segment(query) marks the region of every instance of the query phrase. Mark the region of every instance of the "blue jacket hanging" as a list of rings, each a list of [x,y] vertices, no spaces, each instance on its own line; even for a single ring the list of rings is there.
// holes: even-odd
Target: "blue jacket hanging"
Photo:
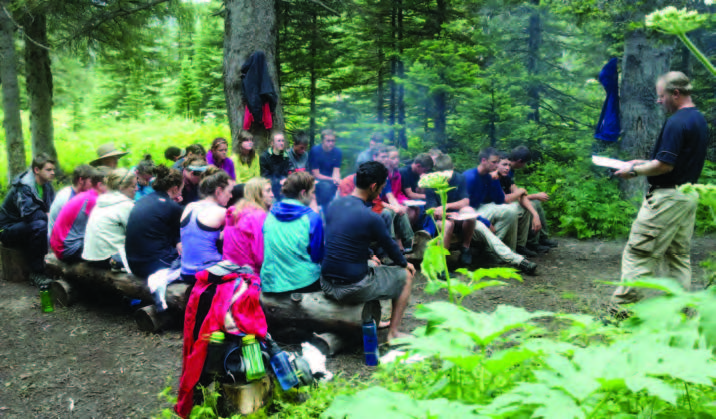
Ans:
[[[603,68],[599,75],[599,80],[606,92],[606,97],[595,132],[594,137],[600,140],[611,142],[617,141],[620,135],[620,111],[619,98],[618,79],[617,58],[612,58]]]

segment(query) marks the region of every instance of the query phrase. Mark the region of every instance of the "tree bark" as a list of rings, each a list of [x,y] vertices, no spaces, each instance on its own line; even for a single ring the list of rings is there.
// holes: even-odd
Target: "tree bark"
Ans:
[[[405,104],[404,99],[405,93],[404,88],[404,84],[401,82],[398,87],[398,96],[397,100],[398,114],[398,122],[399,126],[398,133],[398,144],[406,149],[408,148],[405,123]],[[398,61],[398,78],[402,81],[404,78],[404,64],[402,60],[403,52],[403,44],[404,34],[403,19],[404,13],[403,11],[402,0],[397,0],[397,7],[398,41],[397,39],[399,57],[401,57]]]
[[[15,54],[14,33],[15,25],[5,11],[9,12],[9,0],[0,0],[0,79],[2,83],[3,108],[4,116],[3,126],[5,130],[6,148],[8,163],[8,183],[17,175],[23,172],[26,166],[26,160],[20,110],[20,91],[17,73],[17,59]]]
[[[224,87],[233,146],[237,148],[239,141],[239,136],[243,123],[243,106],[241,94],[241,67],[254,51],[261,50],[265,53],[269,72],[277,93],[279,84],[276,57],[277,22],[275,0],[226,0],[224,51]],[[264,139],[258,142],[257,151],[261,153],[268,145],[269,132],[262,128],[251,130],[255,137]],[[283,131],[284,126],[280,95],[273,119],[273,129]]]
[[[528,103],[531,110],[528,115],[527,119],[536,123],[540,123],[540,116],[539,112],[540,104],[540,89],[538,81],[535,80],[535,76],[539,73],[538,64],[538,60],[540,49],[542,42],[542,27],[541,16],[539,10],[535,8],[531,15],[529,20],[528,39],[528,56],[527,68],[530,78],[528,90]],[[531,0],[532,4],[536,7],[539,6],[539,0]]]
[[[25,43],[25,53],[26,87],[29,101],[30,113],[30,124],[33,156],[45,152],[56,161],[56,170],[60,172],[60,166],[54,144],[54,133],[52,113],[53,99],[53,83],[47,33],[47,16],[41,12],[31,14],[25,15],[23,19],[24,29],[28,38]]]
[[[662,109],[656,102],[655,84],[658,77],[668,71],[673,51],[673,45],[656,44],[654,40],[647,37],[643,31],[637,30],[626,34],[624,58],[622,62],[622,79],[620,95],[622,99],[620,104],[622,133],[621,149],[632,159],[649,159],[652,148],[658,136],[664,121],[664,115]],[[621,189],[627,199],[643,196],[646,182],[644,176],[636,179],[621,182]]]
[[[317,129],[316,125],[317,107],[317,74],[316,63],[318,59],[317,56],[317,49],[316,45],[318,36],[317,31],[317,15],[314,10],[312,14],[312,34],[310,46],[310,55],[312,59],[310,61],[310,116],[309,127],[310,147],[312,148],[315,143],[315,136]]]

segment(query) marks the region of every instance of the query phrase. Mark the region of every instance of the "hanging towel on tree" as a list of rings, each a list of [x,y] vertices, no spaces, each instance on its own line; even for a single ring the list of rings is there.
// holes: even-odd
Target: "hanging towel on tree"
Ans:
[[[263,51],[255,51],[241,67],[242,85],[243,98],[246,105],[243,127],[245,130],[249,130],[253,122],[259,122],[267,129],[272,129],[272,115],[276,108],[278,101],[278,96],[271,80],[266,61],[266,57]]]
[[[596,127],[594,137],[601,140],[611,142],[617,141],[620,135],[620,109],[619,100],[617,58],[612,58],[602,69],[599,76],[599,80],[606,92],[606,97],[599,120]]]

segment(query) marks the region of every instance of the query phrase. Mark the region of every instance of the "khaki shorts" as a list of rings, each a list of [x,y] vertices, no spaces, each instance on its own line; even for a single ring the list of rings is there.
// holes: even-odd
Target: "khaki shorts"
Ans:
[[[334,284],[327,280],[321,278],[321,286],[325,294],[329,297],[338,301],[348,303],[358,303],[376,300],[397,299],[401,294],[405,286],[407,276],[407,272],[406,268],[395,266],[378,266],[376,267],[369,267],[369,272],[364,279],[352,284],[342,285]]]

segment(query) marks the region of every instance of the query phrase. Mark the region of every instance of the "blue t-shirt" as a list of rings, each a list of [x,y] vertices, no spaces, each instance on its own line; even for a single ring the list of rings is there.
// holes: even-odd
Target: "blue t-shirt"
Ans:
[[[505,200],[505,195],[498,179],[492,179],[490,173],[480,175],[476,168],[466,170],[463,175],[465,179],[467,190],[470,200],[470,206],[476,210],[484,203],[504,204]]]
[[[320,174],[327,176],[333,176],[333,169],[337,167],[340,168],[342,163],[342,152],[335,146],[331,151],[327,152],[323,149],[322,145],[315,145],[311,150],[309,156],[309,166],[311,170],[318,169]]]
[[[700,177],[707,151],[708,135],[707,123],[704,117],[695,107],[681,108],[669,118],[663,126],[654,148],[652,158],[674,166],[672,171],[661,175],[648,177],[649,184],[660,186],[674,186],[686,183],[696,183]]]
[[[399,266],[406,267],[407,263],[396,243],[390,236],[386,224],[380,216],[372,211],[363,200],[354,196],[346,196],[333,201],[326,212],[326,226],[325,253],[321,271],[323,278],[340,285],[355,283],[365,278],[369,271],[368,262],[371,255],[370,244],[376,242],[387,252],[389,257]]]

